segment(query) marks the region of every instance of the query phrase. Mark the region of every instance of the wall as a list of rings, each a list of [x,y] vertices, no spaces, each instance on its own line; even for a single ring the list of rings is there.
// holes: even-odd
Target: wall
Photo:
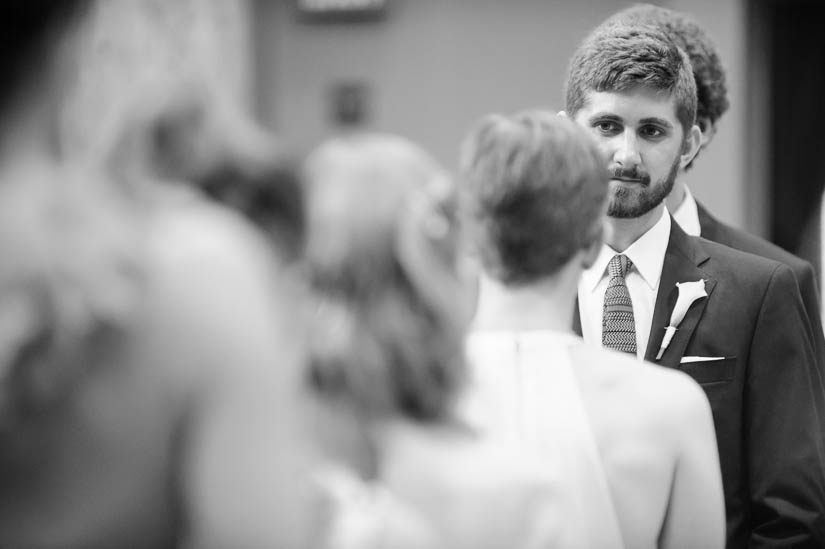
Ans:
[[[79,74],[68,93],[63,119],[63,136],[68,151],[78,155],[93,155],[113,138],[110,132],[124,113],[150,101],[158,101],[189,86],[197,86],[207,89],[246,110],[251,110],[253,92],[251,88],[249,3],[244,0],[119,0],[110,2],[97,2],[89,16],[84,38],[81,43]]]
[[[744,2],[732,0],[672,0],[666,6],[693,15],[715,42],[726,71],[730,108],[721,119],[712,146],[701,152],[701,156],[687,176],[688,183],[696,196],[707,205],[712,212],[725,221],[763,235],[767,234],[766,213],[762,199],[766,191],[763,181],[748,181],[746,165],[747,159],[747,131],[746,127],[747,97],[747,83],[746,18]]]
[[[258,108],[261,119],[301,150],[314,144],[335,129],[329,117],[329,90],[336,82],[353,80],[368,83],[371,93],[369,128],[401,133],[428,147],[446,166],[454,167],[458,143],[472,122],[489,111],[510,112],[528,107],[560,109],[567,61],[581,38],[604,18],[633,2],[612,0],[390,0],[386,19],[376,22],[341,24],[304,24],[297,19],[289,1],[260,0],[254,4]],[[688,178],[693,190],[719,217],[743,226],[746,207],[743,201],[743,103],[744,29],[741,0],[672,0],[661,4],[694,14],[708,28],[729,68],[732,108],[723,121],[714,147],[705,153]]]

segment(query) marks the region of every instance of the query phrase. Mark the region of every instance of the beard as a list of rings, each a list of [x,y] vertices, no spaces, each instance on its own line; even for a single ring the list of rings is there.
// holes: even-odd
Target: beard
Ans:
[[[607,216],[611,217],[627,219],[640,217],[650,211],[661,203],[673,189],[680,165],[680,157],[677,156],[673,163],[667,176],[662,179],[651,184],[649,174],[638,174],[635,170],[632,172],[614,171],[614,177],[620,177],[639,178],[641,182],[632,186],[620,186],[612,190],[608,204]]]

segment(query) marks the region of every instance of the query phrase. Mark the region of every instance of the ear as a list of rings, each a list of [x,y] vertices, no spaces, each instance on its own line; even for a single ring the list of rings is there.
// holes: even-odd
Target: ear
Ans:
[[[694,124],[688,132],[685,140],[684,141],[680,161],[680,166],[682,170],[689,164],[698,153],[702,145],[702,133],[698,125]]]
[[[702,119],[697,119],[702,133],[701,140],[701,148],[706,147],[714,137],[717,129],[714,123],[707,117],[703,117]]]

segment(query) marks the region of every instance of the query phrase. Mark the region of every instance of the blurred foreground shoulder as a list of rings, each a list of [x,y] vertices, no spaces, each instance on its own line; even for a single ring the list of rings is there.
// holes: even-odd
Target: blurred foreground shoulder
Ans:
[[[188,509],[188,544],[199,547],[305,547],[309,536],[311,497],[309,471],[317,454],[304,419],[308,400],[303,387],[303,334],[290,286],[279,280],[277,265],[263,237],[241,217],[222,207],[195,200],[158,211],[149,229],[148,243],[154,300],[149,305],[155,324],[149,326],[154,344],[164,351],[158,369],[169,381],[179,384],[186,409],[186,433],[181,472]]]

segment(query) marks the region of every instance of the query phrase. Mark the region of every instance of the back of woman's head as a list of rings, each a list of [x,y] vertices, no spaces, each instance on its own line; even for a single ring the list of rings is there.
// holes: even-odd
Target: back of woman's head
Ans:
[[[262,231],[282,259],[290,262],[299,258],[303,245],[303,196],[295,163],[290,153],[275,136],[258,125],[229,100],[203,86],[195,88],[193,82],[180,85],[169,85],[147,94],[152,98],[135,104],[129,103],[110,124],[105,139],[98,145],[105,167],[113,179],[128,192],[139,192],[156,186],[186,183],[215,201],[243,215]]]
[[[465,319],[461,297],[463,288],[457,270],[457,240],[454,221],[452,184],[435,161],[415,145],[397,136],[361,135],[328,141],[313,152],[306,162],[307,204],[307,261],[319,305],[314,324],[312,378],[317,389],[327,397],[349,400],[356,408],[375,418],[396,413],[421,420],[435,420],[447,414],[451,397],[462,376],[462,339]]]

